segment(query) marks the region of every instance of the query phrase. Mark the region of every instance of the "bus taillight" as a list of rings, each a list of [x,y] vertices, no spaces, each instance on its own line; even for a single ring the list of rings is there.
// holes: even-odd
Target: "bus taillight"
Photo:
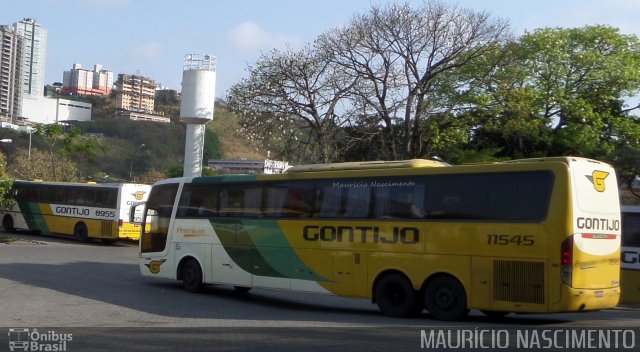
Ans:
[[[574,237],[570,236],[563,241],[561,247],[561,278],[564,283],[570,286],[572,285],[573,256],[573,238]]]

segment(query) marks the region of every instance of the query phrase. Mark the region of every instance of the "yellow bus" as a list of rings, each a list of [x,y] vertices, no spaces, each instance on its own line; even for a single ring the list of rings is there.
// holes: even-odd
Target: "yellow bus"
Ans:
[[[235,175],[170,179],[154,183],[145,207],[140,245],[140,268],[142,275],[180,280],[187,291],[200,291],[205,284],[227,284],[242,292],[257,287],[322,293],[370,299],[385,315],[402,317],[420,314],[425,308],[434,319],[460,320],[473,308],[495,318],[512,312],[535,313],[591,311],[616,307],[620,294],[620,211],[616,178],[613,167],[598,161],[573,157],[558,157],[495,163],[454,166],[427,160],[349,163],[296,166],[279,175]]]
[[[0,216],[4,230],[10,232],[20,229],[37,232],[72,235],[79,241],[86,242],[94,238],[109,242],[121,239],[138,240],[140,234],[141,210],[133,221],[129,220],[130,207],[137,202],[143,202],[147,199],[151,186],[142,184],[122,183],[105,183],[101,184],[49,182],[14,180],[10,195],[15,202],[11,209],[0,209]]]
[[[622,239],[621,262],[621,303],[626,304],[640,304],[640,206],[623,205],[621,209],[622,217]]]

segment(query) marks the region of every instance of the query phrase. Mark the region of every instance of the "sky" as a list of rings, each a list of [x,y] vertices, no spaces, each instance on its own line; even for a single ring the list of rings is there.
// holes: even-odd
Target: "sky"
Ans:
[[[365,13],[373,6],[405,2],[405,0],[324,0],[320,1],[296,0],[179,0],[0,0],[0,25],[14,23],[24,18],[33,18],[47,29],[48,35],[45,83],[62,82],[63,71],[71,69],[74,63],[80,63],[84,69],[93,69],[94,64],[101,64],[103,68],[113,71],[115,76],[120,73],[135,74],[150,77],[163,86],[180,91],[184,57],[190,53],[214,55],[217,59],[216,97],[223,97],[231,86],[248,76],[247,67],[255,62],[262,54],[274,49],[299,49],[329,29],[347,25],[355,15]],[[519,36],[525,32],[544,27],[582,27],[586,25],[604,24],[619,28],[623,34],[640,35],[640,1],[634,0],[441,0],[446,3],[489,13],[494,16],[509,20],[514,35]],[[420,6],[422,1],[408,0],[410,4]]]

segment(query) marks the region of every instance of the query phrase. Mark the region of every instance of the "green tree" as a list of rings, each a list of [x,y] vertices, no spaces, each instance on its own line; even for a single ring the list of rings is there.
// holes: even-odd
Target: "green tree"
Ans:
[[[552,155],[574,155],[602,159],[621,145],[637,145],[637,123],[629,114],[639,106],[625,107],[625,99],[638,94],[640,86],[640,48],[637,36],[620,35],[618,29],[605,26],[587,26],[582,28],[543,28],[524,35],[516,42],[505,46],[499,54],[503,57],[502,64],[495,67],[494,72],[484,83],[484,88],[472,96],[468,103],[473,105],[476,125],[472,132],[469,146],[474,149],[495,148],[497,158],[516,158]]]
[[[636,197],[636,201],[640,201],[640,194],[633,186],[640,175],[640,147],[633,147],[628,145],[624,145],[613,152],[607,157],[607,161],[609,162],[615,167],[617,176],[621,190],[626,190],[634,196]]]
[[[12,168],[10,171],[18,178],[30,180],[36,180],[66,182],[77,181],[77,166],[75,162],[56,153],[52,154],[47,151],[36,148],[32,148],[30,157],[27,149],[20,149],[12,155],[11,162]],[[54,168],[50,167],[53,164],[57,166]]]
[[[525,55],[521,63],[524,69],[529,70],[531,86],[539,95],[533,110],[544,119],[552,119],[553,129],[551,155],[570,154],[598,158],[602,158],[613,151],[621,143],[625,143],[620,138],[628,134],[618,128],[624,126],[629,112],[639,107],[633,107],[627,110],[623,110],[625,97],[636,95],[640,90],[640,43],[637,37],[620,34],[618,29],[605,26],[587,26],[582,28],[558,29],[547,28],[538,30],[521,38],[521,45]]]
[[[0,152],[0,207],[6,208],[10,208],[13,204],[13,200],[9,193],[13,183],[13,180],[7,172],[7,162],[6,158],[4,154]]]
[[[80,180],[86,179],[89,174],[89,168],[95,161],[98,149],[104,148],[98,139],[93,137],[83,136],[81,128],[76,127],[66,134],[63,140],[63,147],[60,151],[61,155],[64,157],[74,161],[78,168],[77,178]]]
[[[83,136],[81,129],[77,127],[73,128],[69,131],[65,132],[64,128],[61,124],[36,125],[36,134],[41,137],[45,142],[49,153],[48,167],[51,171],[41,174],[45,180],[69,181],[73,179],[77,180],[86,178],[86,171],[88,167],[95,159],[98,143],[96,139]],[[69,176],[68,170],[69,164],[73,164],[73,170],[78,173],[72,177]],[[34,156],[32,163],[37,162]]]
[[[64,167],[61,165],[59,156],[62,149],[61,145],[65,139],[64,127],[61,125],[56,123],[56,124],[43,125],[43,124],[36,126],[36,134],[42,137],[45,141],[47,145],[49,158],[48,163],[48,167],[51,173],[47,173],[47,178],[43,178],[43,180],[55,181],[59,180],[61,173],[64,173]],[[33,152],[32,150],[32,157],[34,157]],[[63,181],[69,181],[68,179]]]

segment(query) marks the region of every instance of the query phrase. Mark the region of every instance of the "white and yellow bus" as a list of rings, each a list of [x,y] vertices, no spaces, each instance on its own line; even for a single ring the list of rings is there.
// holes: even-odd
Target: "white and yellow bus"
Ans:
[[[616,307],[620,294],[620,210],[615,172],[611,166],[598,161],[572,157],[558,157],[497,163],[453,166],[426,160],[351,163],[297,166],[280,175],[233,175],[162,180],[153,185],[145,209],[140,246],[140,269],[143,275],[181,280],[187,291],[200,291],[205,284],[228,284],[243,292],[256,287],[313,292],[371,299],[384,314],[391,316],[412,316],[426,309],[435,319],[454,320],[463,318],[470,309],[478,309],[490,316],[500,316],[513,312],[536,313],[590,311]]]
[[[112,242],[119,239],[130,239],[137,240],[140,234],[141,210],[133,221],[129,220],[130,206],[137,202],[142,202],[147,199],[151,186],[142,184],[120,183],[107,183],[101,184],[49,182],[14,180],[11,191],[11,195],[15,203],[11,209],[0,209],[0,216],[5,231],[12,232],[17,229],[21,229],[38,232],[72,235],[77,239],[84,242],[94,238],[108,242]]]
[[[621,303],[626,304],[640,304],[640,206],[623,205],[621,209],[622,217],[622,238],[621,261]]]

